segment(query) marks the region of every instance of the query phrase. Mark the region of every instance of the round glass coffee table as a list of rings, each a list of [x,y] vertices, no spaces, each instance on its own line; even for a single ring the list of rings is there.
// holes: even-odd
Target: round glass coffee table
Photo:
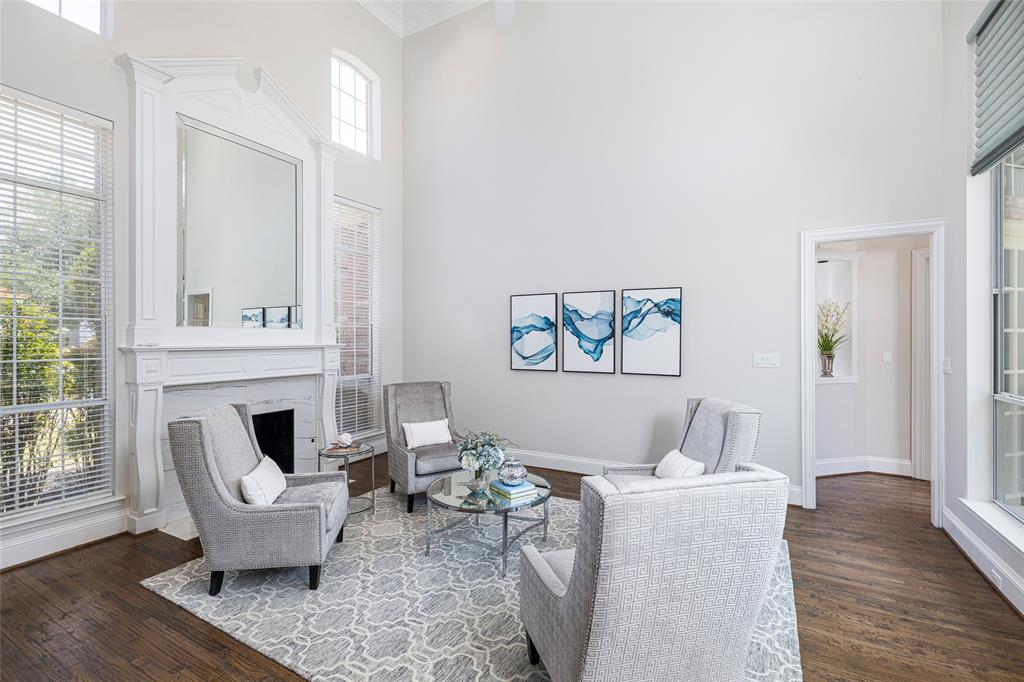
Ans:
[[[426,553],[429,557],[433,535],[456,527],[472,519],[477,526],[481,515],[488,514],[502,517],[502,540],[500,549],[502,577],[506,574],[508,547],[525,533],[536,528],[543,528],[543,540],[547,539],[549,517],[548,502],[551,492],[549,483],[543,478],[534,474],[528,474],[527,478],[536,488],[536,496],[522,501],[511,502],[486,489],[482,496],[474,496],[465,484],[474,477],[470,471],[461,471],[433,481],[426,490],[427,502]],[[462,518],[439,528],[433,528],[432,510],[434,505],[465,514]],[[531,522],[528,526],[522,528],[509,538],[509,520]],[[543,504],[543,517],[525,516],[515,514]],[[487,472],[488,481],[496,478],[496,472]]]

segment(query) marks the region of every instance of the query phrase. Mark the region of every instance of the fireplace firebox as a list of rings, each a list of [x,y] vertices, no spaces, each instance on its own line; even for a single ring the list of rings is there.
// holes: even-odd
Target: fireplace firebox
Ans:
[[[294,473],[294,409],[283,410],[256,414],[252,415],[253,425],[256,439],[263,454],[272,458],[284,473]]]

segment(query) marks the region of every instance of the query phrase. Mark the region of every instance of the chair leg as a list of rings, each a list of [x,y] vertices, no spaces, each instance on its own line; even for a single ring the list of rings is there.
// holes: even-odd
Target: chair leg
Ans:
[[[526,634],[526,639],[528,651],[529,664],[536,665],[540,662],[539,654],[528,632]]]
[[[407,494],[407,512],[411,514],[413,512],[414,502],[414,494]]]
[[[342,527],[339,531],[339,532],[336,538],[336,543],[340,543],[343,541],[344,527]]]
[[[318,589],[319,584],[321,565],[309,565],[309,585],[311,590],[314,590]]]
[[[392,478],[390,481],[390,493],[394,493],[396,489],[396,485],[395,481]]]
[[[216,596],[222,589],[224,577],[224,571],[212,571],[210,575],[210,579],[209,596]]]

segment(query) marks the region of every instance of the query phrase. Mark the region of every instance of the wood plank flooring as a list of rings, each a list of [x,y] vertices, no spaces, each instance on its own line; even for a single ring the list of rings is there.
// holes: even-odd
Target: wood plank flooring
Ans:
[[[928,483],[866,473],[819,480],[817,512],[790,507],[786,535],[790,542],[804,671],[806,680],[1024,680],[1024,622],[982,578],[942,532],[928,525]],[[181,541],[161,532],[138,536],[124,535],[0,573],[0,676],[4,680],[298,680],[295,674],[140,586],[138,581],[201,555],[199,540]],[[552,482],[554,494],[578,500],[579,475],[537,469]],[[353,466],[353,495],[369,488],[368,460]],[[386,459],[382,454],[377,461],[378,484],[386,484]]]

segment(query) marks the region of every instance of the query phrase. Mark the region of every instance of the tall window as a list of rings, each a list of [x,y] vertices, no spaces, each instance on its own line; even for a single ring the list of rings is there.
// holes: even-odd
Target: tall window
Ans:
[[[994,317],[996,322],[995,383],[994,412],[995,416],[994,493],[995,501],[1024,521],[1024,144],[1005,157],[992,172],[996,194],[994,242],[997,254],[993,261],[996,274]]]
[[[96,33],[103,35],[108,35],[109,31],[105,29],[109,7],[109,0],[27,0],[30,2],[48,11]]]
[[[379,159],[379,124],[378,81],[372,72],[351,55],[339,53],[332,57],[331,64],[332,140],[361,154]]]
[[[108,390],[111,275],[111,222],[112,132],[110,123],[49,104],[38,104],[13,89],[0,93],[0,456],[0,515],[112,491],[112,407]]]
[[[378,285],[380,230],[379,211],[336,196],[334,204],[333,217],[335,236],[335,319],[337,327],[337,341],[341,348],[341,365],[336,406],[336,415],[339,432],[347,432],[358,436],[378,432],[382,430],[381,403]]]

